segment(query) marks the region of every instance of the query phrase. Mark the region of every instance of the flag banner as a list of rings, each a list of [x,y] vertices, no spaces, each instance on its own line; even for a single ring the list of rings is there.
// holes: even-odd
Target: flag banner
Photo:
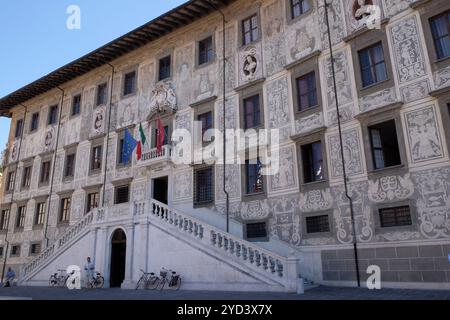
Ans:
[[[140,135],[140,139],[142,146],[144,146],[147,140],[147,139],[142,126],[142,123],[140,123],[139,128]]]
[[[158,116],[157,123],[157,152],[159,155],[162,151],[162,148],[164,144],[165,138],[165,132],[163,124],[160,118]]]
[[[128,128],[125,128],[125,133],[121,157],[122,163],[129,163],[131,159],[134,150],[137,146],[137,142],[133,137]]]

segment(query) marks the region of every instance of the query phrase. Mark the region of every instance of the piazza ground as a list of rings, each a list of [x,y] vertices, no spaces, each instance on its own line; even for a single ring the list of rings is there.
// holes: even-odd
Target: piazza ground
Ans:
[[[306,291],[304,295],[277,293],[249,293],[227,292],[191,291],[156,291],[109,289],[85,290],[87,289],[71,291],[67,289],[40,287],[24,287],[0,288],[0,300],[253,300],[257,301],[278,300],[450,300],[450,291],[426,290],[386,289],[371,291],[367,289],[330,287],[321,286]]]

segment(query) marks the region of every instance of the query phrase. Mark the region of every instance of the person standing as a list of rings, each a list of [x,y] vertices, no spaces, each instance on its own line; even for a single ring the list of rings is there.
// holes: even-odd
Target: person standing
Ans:
[[[5,282],[4,287],[11,287],[14,280],[16,276],[14,270],[13,271],[11,267],[9,267],[7,272],[6,274],[6,278]]]
[[[90,284],[93,279],[94,275],[95,265],[93,261],[92,262],[90,257],[87,257],[87,261],[84,267],[85,272],[86,276],[86,288],[89,288]]]

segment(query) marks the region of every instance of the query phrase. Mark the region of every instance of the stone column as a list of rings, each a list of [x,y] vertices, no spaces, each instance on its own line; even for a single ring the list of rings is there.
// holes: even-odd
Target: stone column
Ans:
[[[127,237],[126,258],[125,275],[125,279],[121,287],[123,289],[131,289],[134,287],[133,278],[134,253],[135,231],[135,225],[134,224],[130,224],[125,227],[126,229]]]

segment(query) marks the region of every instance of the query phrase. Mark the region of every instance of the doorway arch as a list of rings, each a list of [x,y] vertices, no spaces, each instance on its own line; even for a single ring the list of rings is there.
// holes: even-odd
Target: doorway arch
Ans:
[[[110,273],[110,288],[120,288],[125,278],[126,254],[126,234],[122,229],[118,229],[113,232],[111,240]]]

